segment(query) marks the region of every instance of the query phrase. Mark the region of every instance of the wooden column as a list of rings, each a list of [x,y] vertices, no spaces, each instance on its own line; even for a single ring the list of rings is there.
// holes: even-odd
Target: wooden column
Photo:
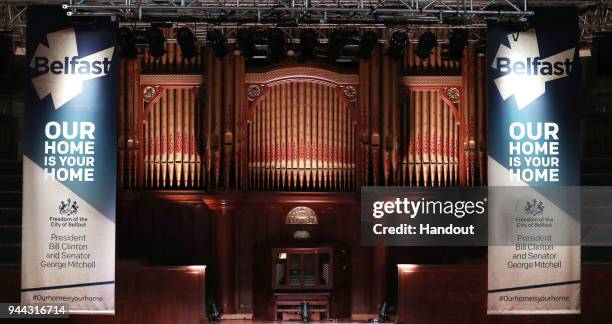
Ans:
[[[466,163],[467,173],[467,182],[469,186],[475,186],[476,182],[475,171],[476,165],[475,161],[476,141],[475,126],[476,128],[476,111],[477,107],[476,96],[476,91],[481,92],[476,82],[476,72],[477,72],[475,47],[473,43],[468,45],[467,50],[469,69],[468,75],[469,91],[466,95],[468,95],[467,137],[467,159]]]
[[[233,277],[233,266],[232,262],[233,250],[232,228],[233,218],[233,214],[226,212],[215,214],[214,220],[215,228],[215,234],[217,249],[216,262],[217,260],[218,273],[219,301],[225,313],[235,313],[234,304]]]
[[[486,164],[487,159],[486,148],[486,133],[487,129],[486,120],[486,100],[485,93],[486,89],[485,76],[485,53],[479,53],[476,60],[477,67],[478,103],[478,111],[477,115],[478,123],[478,141],[477,139],[478,151],[479,185],[487,185]]]
[[[362,154],[360,158],[360,162],[362,166],[358,171],[361,175],[361,183],[364,185],[368,185],[370,181],[369,178],[370,145],[369,124],[370,105],[369,92],[370,60],[360,60],[359,74],[360,86],[359,107],[361,122],[361,131],[362,131],[360,140],[362,149]]]
[[[379,94],[380,88],[380,65],[382,62],[383,49],[379,47],[375,50],[370,59],[370,109],[370,138],[371,152],[372,174],[372,183],[374,186],[382,184],[379,182],[380,153],[381,146],[380,121],[380,98]]]
[[[373,247],[371,280],[370,279],[371,291],[371,297],[370,302],[372,311],[376,313],[380,304],[386,299],[387,277],[386,279],[387,269],[387,246],[376,246]]]
[[[463,82],[463,86],[460,91],[459,118],[459,137],[458,141],[459,157],[459,186],[465,186],[469,185],[468,180],[468,175],[469,171],[468,166],[468,125],[469,105],[468,94],[471,90],[469,83],[469,75],[471,67],[469,65],[469,49],[466,48],[460,65]]]
[[[214,231],[215,259],[215,263],[212,268],[214,269],[214,275],[216,275],[218,304],[223,310],[223,314],[232,314],[236,313],[236,301],[234,293],[234,234],[234,214],[241,203],[236,199],[227,199],[225,195],[223,199],[213,196],[209,196],[203,199],[209,209],[214,213],[213,220]]]

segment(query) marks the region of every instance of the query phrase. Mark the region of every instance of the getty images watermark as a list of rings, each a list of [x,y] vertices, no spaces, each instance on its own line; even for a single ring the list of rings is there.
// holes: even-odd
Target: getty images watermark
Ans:
[[[603,217],[612,211],[612,190],[608,187],[481,187],[461,188],[457,187],[439,188],[409,187],[361,187],[361,230],[362,244],[366,246],[380,245],[399,246],[513,246],[520,250],[546,250],[549,246],[558,245],[572,246],[581,245],[612,245],[612,234],[600,230],[609,217]]]

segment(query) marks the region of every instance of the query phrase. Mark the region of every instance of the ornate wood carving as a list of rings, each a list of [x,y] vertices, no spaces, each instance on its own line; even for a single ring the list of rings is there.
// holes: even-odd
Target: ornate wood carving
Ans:
[[[410,75],[408,76],[403,76],[402,81],[403,85],[410,88],[419,87],[432,87],[436,88],[445,87],[462,87],[462,75],[442,76],[434,76]]]
[[[197,86],[201,85],[205,83],[205,77],[201,74],[142,74],[140,82],[141,85],[150,85],[171,87],[178,86],[178,87],[185,86]]]
[[[290,80],[294,81],[298,79],[311,79],[330,82],[337,85],[344,84],[348,84],[357,85],[359,82],[359,76],[356,74],[344,74],[329,70],[312,67],[287,67],[260,73],[245,73],[245,82],[249,84],[268,84]]]

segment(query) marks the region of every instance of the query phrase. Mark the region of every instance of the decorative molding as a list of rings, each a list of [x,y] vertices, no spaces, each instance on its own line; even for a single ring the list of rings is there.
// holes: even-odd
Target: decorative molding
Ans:
[[[247,95],[249,100],[253,101],[257,99],[262,93],[262,87],[258,85],[254,84],[252,84],[248,87],[247,91]]]
[[[461,75],[442,76],[438,75],[432,76],[415,76],[411,75],[409,76],[403,76],[402,81],[403,84],[408,87],[458,87],[462,86],[463,80]]]
[[[346,86],[342,88],[342,92],[345,97],[346,97],[348,101],[352,103],[356,102],[357,98],[357,91],[355,87],[353,86]]]
[[[159,90],[160,90],[158,86],[146,86],[143,90],[143,98],[146,103],[153,101],[159,94]]]
[[[359,78],[358,74],[344,74],[324,69],[311,67],[285,67],[266,72],[260,73],[245,73],[245,83],[250,84],[266,84],[287,81],[295,81],[301,79],[311,79],[325,81],[338,85],[341,84],[346,84],[357,85],[359,82]]]
[[[307,224],[309,225],[318,224],[318,219],[316,213],[311,208],[303,206],[298,206],[289,211],[289,213],[287,214],[285,223],[293,225],[302,225]]]
[[[308,231],[302,230],[298,230],[293,233],[293,238],[297,240],[308,240],[311,236],[311,235]]]
[[[140,85],[151,85],[172,86],[176,87],[187,86],[196,86],[205,83],[204,75],[200,74],[140,74]]]
[[[456,87],[448,87],[450,88],[445,88],[445,93],[447,98],[452,102],[456,104],[457,102],[458,104],[461,98],[461,94],[460,90]]]

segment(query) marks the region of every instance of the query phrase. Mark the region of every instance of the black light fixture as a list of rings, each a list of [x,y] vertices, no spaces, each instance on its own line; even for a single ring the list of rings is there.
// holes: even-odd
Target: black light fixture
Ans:
[[[443,60],[449,60],[460,61],[462,58],[464,49],[467,44],[468,40],[468,32],[463,29],[455,29],[450,32],[449,38],[449,43],[445,47],[446,50],[443,52],[441,56]]]
[[[278,60],[285,55],[285,50],[286,40],[284,32],[279,28],[272,28],[268,30],[268,47],[271,60]]]
[[[177,42],[181,50],[181,54],[184,59],[190,59],[197,55],[196,39],[192,31],[187,27],[180,27],[177,31],[177,36],[176,34]]]
[[[136,29],[131,32],[134,38],[134,40],[135,46],[138,48],[143,47],[141,48],[145,48],[149,46],[149,35],[147,30],[145,29]]]
[[[415,54],[419,57],[424,60],[429,58],[433,48],[437,47],[437,38],[435,34],[429,31],[427,31],[420,35],[417,46],[415,50]]]
[[[591,52],[594,62],[595,61],[597,69],[597,74],[602,75],[612,75],[612,32],[598,32],[593,35],[592,45]]]
[[[14,54],[13,49],[13,42],[12,35],[10,31],[0,31],[0,73],[9,73],[9,66],[13,64],[12,59]]]
[[[379,309],[379,315],[378,322],[389,322],[390,320],[389,311],[389,307],[387,302],[385,300],[381,305]]]
[[[209,303],[209,307],[208,318],[210,322],[217,322],[220,320],[222,313],[222,312],[217,306],[214,300],[211,300]]]
[[[306,29],[301,32],[300,38],[300,60],[306,60],[314,58],[315,54],[315,50],[317,45],[317,35],[314,29]]]
[[[137,57],[137,51],[135,38],[133,33],[131,29],[127,27],[120,27],[117,32],[117,42],[119,46],[119,55],[124,58],[132,59]]]
[[[328,44],[328,51],[330,59],[335,60],[340,57],[344,48],[348,42],[348,32],[341,30],[334,30],[331,35]]]
[[[236,40],[241,50],[243,55],[248,59],[252,58],[256,54],[256,49],[255,32],[251,29],[240,29],[236,35]]]
[[[157,27],[150,27],[147,31],[148,36],[149,48],[149,54],[153,57],[157,59],[163,56],[166,52],[165,46],[166,42],[166,39],[162,31]]]
[[[213,29],[207,33],[207,44],[213,51],[215,56],[219,58],[225,56],[228,52],[227,41],[221,31]]]
[[[408,40],[408,36],[405,32],[401,31],[397,31],[393,33],[389,42],[389,46],[387,51],[387,55],[393,60],[397,60],[401,58],[404,52],[406,44]]]
[[[310,320],[310,310],[309,303],[305,301],[301,303],[300,313],[301,321],[304,322],[309,322]]]
[[[358,54],[361,59],[369,59],[371,56],[373,51],[376,47],[378,43],[378,34],[373,31],[365,31],[361,37],[359,45],[359,50]]]

